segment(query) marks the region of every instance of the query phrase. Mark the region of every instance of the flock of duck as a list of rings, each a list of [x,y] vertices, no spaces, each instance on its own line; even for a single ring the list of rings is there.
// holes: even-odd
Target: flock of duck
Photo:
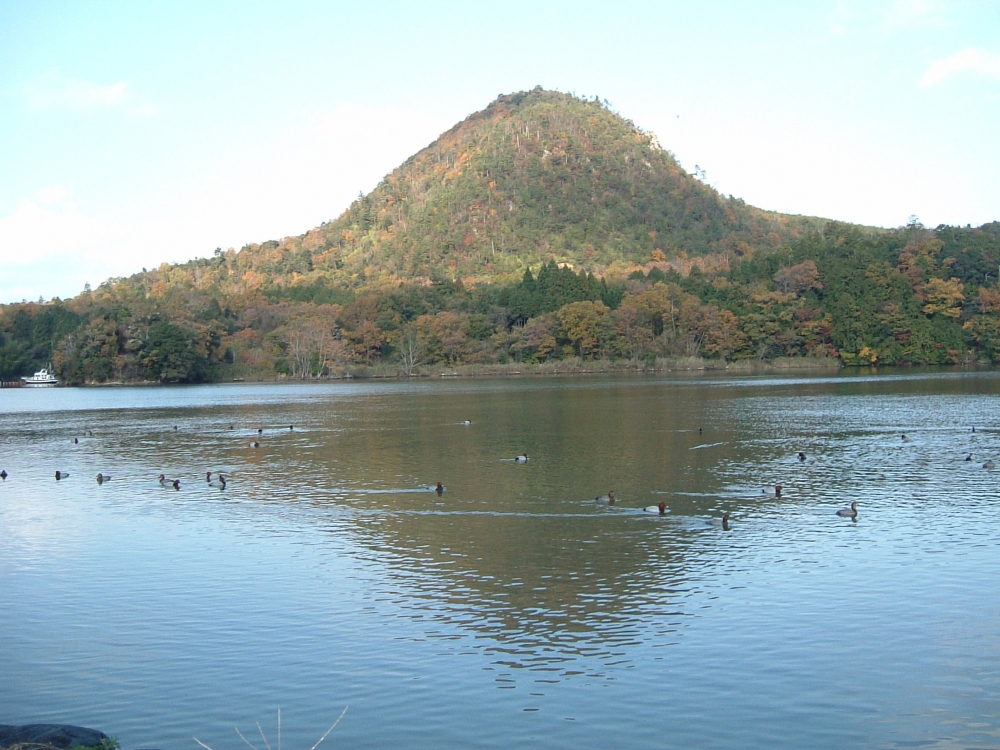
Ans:
[[[852,501],[849,506],[838,509],[834,514],[839,517],[849,518],[856,522],[859,515],[858,508],[858,501]],[[720,526],[725,530],[729,530],[730,513],[726,512],[721,518],[709,519],[706,523],[715,526]],[[595,498],[595,502],[614,505],[617,499],[614,490]],[[643,510],[650,513],[655,513],[666,516],[667,510],[665,502],[661,502],[657,505],[646,506]],[[774,497],[781,499],[783,487],[779,484],[774,487]],[[990,459],[982,464],[983,469],[993,469],[997,465]],[[804,452],[798,451],[797,456],[798,462],[804,462],[808,459]],[[903,443],[909,443],[913,440],[904,433],[900,436]],[[969,453],[963,460],[967,462],[975,461],[973,453]],[[976,433],[975,427],[972,427],[971,432]],[[762,490],[763,494],[767,495],[767,490]],[[702,428],[697,431],[702,434]],[[523,459],[527,460],[526,453]]]
[[[206,486],[226,490],[227,478],[220,472],[207,471],[205,477]],[[849,506],[837,510],[835,515],[856,521],[858,517],[858,501],[852,501]],[[180,490],[180,479],[167,477],[161,473],[158,477],[158,482],[161,487]],[[662,516],[667,514],[666,503],[662,501],[656,505],[645,506],[642,511]],[[705,523],[715,526],[720,526],[725,530],[729,530],[730,515],[727,511],[721,518],[710,519]],[[610,490],[605,494],[596,497],[595,501],[602,504],[615,505],[617,498],[615,490]],[[525,452],[508,460],[518,463],[525,464],[529,462],[529,455]],[[434,491],[440,496],[446,490],[441,481],[427,488],[430,491]],[[111,480],[111,474],[97,473],[96,480],[99,485]],[[70,477],[70,473],[57,470],[54,475],[56,482]],[[774,487],[774,497],[781,499],[783,487],[779,484]],[[991,458],[981,465],[986,469],[994,469],[995,463]],[[5,469],[0,469],[0,478],[4,483],[10,475]],[[796,458],[801,462],[807,461],[806,453],[799,451]],[[255,449],[260,447],[259,439],[249,442],[249,448]],[[913,442],[905,433],[900,436],[903,443]],[[974,461],[974,455],[970,453],[963,459],[966,463]],[[458,424],[468,426],[472,424],[471,420],[465,420]],[[257,428],[258,438],[264,434],[264,428]],[[287,429],[292,432],[295,425],[289,425]],[[73,438],[74,445],[79,443],[79,438]],[[235,429],[235,425],[229,424],[229,430]],[[94,434],[88,431],[89,437]],[[761,492],[767,494],[766,489]],[[976,431],[974,426],[972,432]]]
[[[225,490],[227,485],[227,480],[223,473],[219,472],[207,471],[205,477],[206,484],[210,487]],[[167,477],[161,473],[158,477],[158,484],[164,488],[179,490],[181,485],[180,479]],[[113,475],[100,472],[96,476],[96,481],[100,486],[111,480]],[[70,473],[56,469],[54,475],[55,481],[61,481],[70,477]],[[5,482],[10,475],[5,469],[0,469],[0,480]],[[249,447],[254,448],[260,448],[260,442],[256,440],[250,442]],[[263,428],[257,428],[257,436],[263,436]],[[78,445],[80,441],[78,437],[73,437],[73,443]],[[93,431],[87,431],[87,437],[93,437]],[[443,491],[442,485],[438,482],[437,490]],[[292,432],[295,425],[289,425],[287,429]],[[228,429],[234,430],[236,425],[230,424]],[[177,431],[179,426],[174,426],[173,430]]]

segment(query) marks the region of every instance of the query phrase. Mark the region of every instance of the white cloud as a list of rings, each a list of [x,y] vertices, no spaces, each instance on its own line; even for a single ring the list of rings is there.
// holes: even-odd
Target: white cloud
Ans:
[[[132,98],[127,83],[100,84],[88,81],[65,77],[55,73],[47,73],[29,81],[25,88],[29,107],[34,110],[42,110],[58,108],[83,109],[120,106]]]
[[[39,190],[39,201],[23,200],[11,214],[0,218],[0,265],[6,270],[0,278],[0,302],[39,297],[71,296],[79,292],[88,279],[86,274],[94,270],[95,260],[114,260],[105,256],[108,250],[120,240],[121,228],[82,214],[72,202],[63,202],[60,206],[45,205],[63,201],[67,191],[62,185]],[[127,253],[119,252],[121,259],[127,260]]]
[[[59,202],[65,199],[69,193],[69,189],[63,185],[60,184],[44,188],[38,191],[37,195],[40,202],[46,205],[51,205]]]
[[[850,6],[845,2],[841,1],[836,4],[835,8],[830,17],[831,25],[830,29],[833,34],[843,34],[846,30],[846,26],[850,21],[852,16]]]
[[[134,117],[144,118],[159,115],[161,110],[157,107],[149,104],[144,104],[139,106],[133,107],[129,110],[129,114]]]
[[[884,18],[890,26],[902,28],[911,28],[917,26],[940,26],[945,22],[944,13],[945,9],[943,3],[932,0],[894,0],[891,5],[884,13]]]
[[[991,53],[975,48],[966,48],[951,56],[931,63],[920,82],[920,86],[927,87],[939,84],[956,73],[967,71],[972,71],[982,75],[1000,80],[1000,54]]]
[[[940,28],[948,25],[948,6],[938,0],[882,0],[874,2],[867,0],[863,2],[839,0],[829,16],[831,34],[842,34],[848,31],[866,28],[880,29],[891,34],[902,31],[925,28]]]

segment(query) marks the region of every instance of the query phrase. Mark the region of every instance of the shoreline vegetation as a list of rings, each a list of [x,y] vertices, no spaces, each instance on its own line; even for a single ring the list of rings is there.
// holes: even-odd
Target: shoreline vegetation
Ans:
[[[585,360],[578,358],[537,363],[476,364],[449,366],[423,365],[406,374],[395,364],[381,364],[349,367],[319,376],[299,378],[263,373],[220,373],[218,378],[204,380],[199,384],[264,383],[306,384],[358,380],[415,380],[441,378],[475,378],[590,375],[595,374],[641,374],[697,372],[725,372],[734,374],[797,371],[838,371],[846,367],[840,360],[830,357],[790,357],[764,361],[743,360],[734,362],[693,357],[657,358],[655,361]],[[77,385],[84,387],[118,387],[163,385],[159,381],[149,380],[86,382]]]

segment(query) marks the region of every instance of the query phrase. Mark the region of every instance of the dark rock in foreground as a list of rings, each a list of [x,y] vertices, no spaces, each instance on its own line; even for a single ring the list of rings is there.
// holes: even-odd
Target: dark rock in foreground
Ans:
[[[112,739],[107,735],[97,730],[70,725],[53,724],[7,725],[0,724],[0,748],[9,748],[16,745],[41,746],[67,750],[77,746],[90,747],[97,746]]]

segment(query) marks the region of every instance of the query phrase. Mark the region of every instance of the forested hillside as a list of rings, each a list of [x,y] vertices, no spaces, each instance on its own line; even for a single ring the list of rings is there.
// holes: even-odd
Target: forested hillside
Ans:
[[[730,360],[801,356],[835,357],[847,364],[957,363],[1000,359],[1000,223],[972,228],[910,226],[888,231],[770,213],[724,197],[685,172],[653,138],[596,101],[539,90],[501,97],[404,163],[339,218],[302,235],[109,281],[71,300],[0,307],[0,376],[6,381],[50,363],[67,383],[148,380],[191,382],[232,377],[330,377],[381,363],[409,375],[425,364],[531,363],[574,357],[653,362],[656,357],[697,356]]]

